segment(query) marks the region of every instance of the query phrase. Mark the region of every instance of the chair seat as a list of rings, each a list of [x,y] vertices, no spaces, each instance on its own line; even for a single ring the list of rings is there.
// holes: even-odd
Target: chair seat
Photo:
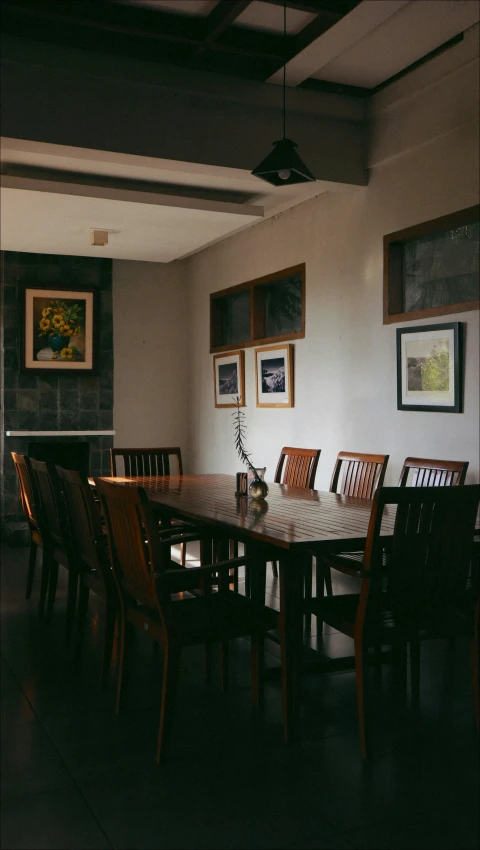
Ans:
[[[317,555],[318,561],[323,563],[324,566],[334,569],[348,575],[356,577],[362,577],[362,572],[364,556],[364,551],[356,552],[343,553],[336,555],[328,553],[324,555]],[[387,567],[387,555],[383,550],[382,555],[382,567]]]
[[[397,637],[407,640],[413,638],[424,639],[439,636],[472,635],[474,625],[471,598],[467,592],[458,602],[456,609],[445,616],[437,611],[436,619],[432,619],[426,609],[420,609],[414,618],[408,610],[403,618],[400,611],[395,617],[385,603],[378,620],[366,625],[364,635],[369,643],[380,639],[387,643]],[[360,594],[341,594],[336,596],[316,597],[309,602],[309,611],[320,616],[323,621],[339,631],[353,638],[355,622]]]
[[[250,622],[252,632],[259,628],[266,630],[275,628],[277,623],[276,613],[264,607],[257,610],[252,604],[250,599],[234,592],[213,593],[200,597],[179,599],[172,601],[173,629],[177,634],[181,645],[192,645],[201,644],[206,641],[218,641],[241,636],[246,634],[246,623]],[[163,625],[155,611],[144,605],[136,605],[129,608],[127,612],[128,620],[141,629],[150,632],[150,636],[157,638],[161,643],[165,632]]]

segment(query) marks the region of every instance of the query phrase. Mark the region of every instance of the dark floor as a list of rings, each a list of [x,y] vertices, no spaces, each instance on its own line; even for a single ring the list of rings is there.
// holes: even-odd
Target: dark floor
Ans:
[[[21,848],[206,848],[390,848],[478,848],[478,743],[473,716],[468,645],[459,639],[453,647],[443,640],[423,647],[420,718],[400,708],[390,666],[370,670],[368,716],[372,755],[366,767],[361,762],[357,725],[354,671],[309,677],[304,680],[297,741],[288,747],[283,744],[280,681],[268,682],[264,710],[256,713],[250,706],[249,643],[241,639],[232,646],[231,685],[228,695],[221,697],[215,668],[210,685],[203,682],[202,649],[185,650],[169,759],[157,769],[154,758],[159,706],[161,657],[140,635],[131,654],[123,714],[114,717],[115,668],[106,694],[98,693],[101,604],[91,599],[91,614],[81,670],[68,673],[64,641],[65,583],[63,574],[50,633],[42,633],[37,615],[38,575],[31,600],[24,600],[28,549],[2,548],[2,750],[2,850]],[[323,638],[324,649],[333,656],[352,653],[351,641],[330,630]],[[268,641],[268,665],[278,666],[278,646]],[[279,591],[268,570],[269,592],[273,600]],[[314,618],[311,644],[318,647]]]

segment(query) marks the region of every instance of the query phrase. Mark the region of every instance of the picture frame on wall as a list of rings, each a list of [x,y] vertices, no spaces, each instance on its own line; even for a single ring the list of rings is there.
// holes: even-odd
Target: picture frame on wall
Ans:
[[[244,350],[238,350],[222,354],[214,355],[213,361],[214,377],[214,388],[215,408],[245,406],[245,383]]]
[[[21,314],[21,371],[30,374],[60,373],[73,374],[95,374],[97,369],[97,336],[98,296],[95,288],[69,289],[57,287],[53,288],[32,285],[25,287],[22,293]]]
[[[256,389],[256,407],[262,407],[288,408],[294,406],[293,354],[293,344],[285,344],[255,349]]]
[[[463,344],[462,323],[458,322],[445,323],[404,328],[397,328],[396,334],[397,348],[397,410],[461,413],[463,409],[462,386],[462,368]]]

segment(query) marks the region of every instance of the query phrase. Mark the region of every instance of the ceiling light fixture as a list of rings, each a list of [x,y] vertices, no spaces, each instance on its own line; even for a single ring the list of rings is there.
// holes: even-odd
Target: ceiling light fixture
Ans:
[[[297,144],[290,139],[286,138],[286,64],[287,60],[285,51],[285,60],[283,70],[283,139],[273,142],[274,149],[251,173],[256,176],[275,186],[288,185],[311,181],[315,181],[316,179],[302,160],[295,150]],[[286,0],[284,0],[284,44],[286,47]]]

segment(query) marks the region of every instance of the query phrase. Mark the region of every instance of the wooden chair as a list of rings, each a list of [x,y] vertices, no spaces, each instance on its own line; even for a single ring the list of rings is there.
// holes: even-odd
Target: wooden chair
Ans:
[[[274,478],[274,482],[296,487],[308,489],[314,489],[314,485],[317,468],[321,450],[284,447],[281,451]],[[278,579],[278,566],[276,561],[272,561],[272,569],[274,577]]]
[[[30,462],[27,456],[11,452],[12,457],[19,481],[21,502],[31,537],[26,592],[26,599],[30,598],[33,585],[38,547],[43,548],[43,540],[41,531],[40,512],[40,500],[36,485],[36,481],[31,470]],[[48,562],[44,557],[42,563],[41,586],[40,590],[39,613],[43,615],[48,584]]]
[[[41,513],[41,531],[48,575],[48,588],[46,608],[46,616],[49,621],[53,612],[58,576],[58,567],[61,563],[68,571],[68,585],[66,623],[67,644],[69,644],[73,629],[78,586],[78,573],[69,557],[68,530],[66,510],[60,483],[55,466],[49,461],[42,461],[31,458],[30,463],[38,491]]]
[[[458,486],[464,484],[469,463],[467,462],[437,460],[409,457],[405,459],[401,472],[399,482],[399,486]]]
[[[107,684],[110,669],[115,626],[118,608],[118,596],[110,565],[107,549],[107,539],[102,527],[101,517],[87,477],[80,472],[55,466],[61,484],[68,522],[68,560],[79,576],[77,619],[74,646],[74,657],[79,658],[84,637],[90,589],[103,600],[105,608],[103,652],[100,677],[100,690]]]
[[[367,756],[364,707],[364,677],[365,653],[369,646],[386,644],[397,648],[400,659],[405,658],[406,648],[410,644],[412,699],[418,702],[420,671],[420,640],[465,634],[472,639],[472,669],[476,719],[478,724],[478,663],[479,577],[468,584],[480,490],[479,484],[453,488],[425,487],[380,488],[375,493],[365,550],[360,593],[325,597],[319,596],[305,602],[306,610],[354,640],[358,709],[362,757]],[[384,541],[380,535],[383,512],[393,506],[397,510],[388,571],[381,569]]]
[[[161,476],[173,474],[183,475],[183,465],[180,447],[162,447],[158,448],[110,448],[110,455],[111,477],[126,476]],[[186,543],[180,543],[180,562],[183,567],[186,563]],[[167,520],[161,519],[161,527],[165,528],[168,524]],[[182,521],[173,519],[173,525],[183,525]],[[172,466],[173,461],[173,473],[171,472]]]
[[[160,476],[174,474],[183,475],[183,467],[180,447],[166,447],[162,448],[110,448],[111,472],[111,477],[126,476]],[[171,459],[174,459],[176,472],[171,473]],[[119,462],[120,458],[123,462],[123,470]]]
[[[162,541],[145,492],[141,487],[127,487],[100,479],[95,479],[106,523],[112,569],[120,597],[120,648],[116,711],[120,708],[125,655],[126,627],[130,624],[163,646],[164,651],[162,699],[156,754],[157,763],[164,757],[169,727],[172,717],[182,647],[220,641],[222,649],[222,687],[226,688],[228,672],[228,643],[231,638],[246,635],[252,635],[252,690],[254,704],[259,702],[261,666],[264,628],[272,628],[276,617],[270,617],[264,606],[229,590],[229,571],[247,562],[246,557],[187,569],[180,568],[170,560],[170,540]],[[208,592],[214,576],[218,576],[218,593]],[[184,594],[195,589],[203,588],[203,595]],[[212,541],[204,538],[203,545],[212,551]]]
[[[365,499],[371,499],[377,488],[382,487],[390,455],[340,452],[336,460],[330,484],[330,492]],[[328,595],[332,595],[331,569],[334,568],[346,574],[359,576],[363,559],[363,552],[342,555],[316,554],[316,576],[317,594],[323,595],[324,585]],[[307,598],[312,595],[311,582],[311,575],[307,574],[305,589],[305,594]],[[307,625],[311,621],[307,618]]]

